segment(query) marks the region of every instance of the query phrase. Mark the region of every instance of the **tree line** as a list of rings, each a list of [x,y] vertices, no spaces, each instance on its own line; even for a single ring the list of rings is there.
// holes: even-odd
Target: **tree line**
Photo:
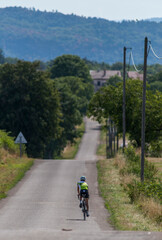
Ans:
[[[34,157],[53,158],[60,155],[62,151],[68,142],[73,143],[78,134],[76,125],[80,124],[87,110],[87,106],[89,106],[89,116],[95,116],[99,121],[103,118],[111,116],[118,127],[118,133],[122,132],[122,78],[117,76],[110,78],[107,82],[106,86],[93,96],[93,89],[92,80],[89,73],[89,69],[106,69],[103,63],[92,62],[74,55],[64,55],[48,62],[45,67],[43,62],[37,61],[33,62],[14,60],[14,63],[7,63],[1,50],[0,55],[1,64],[0,67],[0,107],[1,111],[0,118],[0,129],[10,132],[12,136],[16,137],[21,130],[28,142],[27,147],[27,151],[28,155]],[[148,67],[148,79],[146,112],[147,116],[146,135],[147,142],[150,143],[160,138],[162,126],[162,103],[161,88],[162,76],[161,65],[157,64]],[[132,80],[128,79],[126,86],[126,97],[127,107],[126,111],[127,127],[127,131],[131,140],[135,140],[139,146],[141,139],[141,115],[142,93],[142,82],[138,80]],[[111,65],[111,69],[117,68],[121,71],[122,62]]]
[[[123,94],[123,83],[120,81],[116,81],[116,84],[111,84],[110,80],[107,85],[101,88],[92,98],[89,105],[89,111],[88,115],[96,118],[100,122],[111,117],[118,129],[118,133],[122,134],[123,130],[122,123],[123,121],[122,116]],[[129,140],[136,146],[141,146],[141,129],[142,107],[142,94],[143,82],[139,80],[127,79],[126,82],[126,131],[129,137]],[[146,97],[146,127],[145,131],[146,137],[146,142],[148,147],[152,146],[157,144],[159,152],[161,147],[162,127],[162,92],[158,91],[153,91],[149,89],[149,86],[147,86]]]
[[[149,84],[148,88],[151,90],[155,91],[157,90],[161,92],[162,92],[162,65],[158,63],[150,65],[147,66],[147,80]],[[122,62],[118,62],[114,63],[111,65],[104,62],[101,62],[91,61],[85,58],[82,60],[84,60],[90,70],[112,70],[117,70],[121,71],[121,74],[123,74],[123,64]],[[110,78],[107,82],[107,84],[114,85],[119,81],[122,81],[122,78],[116,76],[112,78]],[[135,71],[134,66],[127,64],[126,65],[126,71]],[[138,64],[137,67],[137,69],[143,69],[143,65],[142,64]],[[141,72],[142,74],[142,71]]]
[[[150,90],[156,91],[157,90],[161,91],[162,93],[162,65],[158,63],[155,64],[149,65],[148,64],[147,71],[147,76]],[[121,62],[117,62],[110,65],[110,64],[103,62],[91,61],[86,58],[81,59],[84,61],[87,66],[89,70],[113,70],[117,70],[121,71],[121,74],[123,71],[123,63]],[[18,62],[19,60],[18,58],[6,57],[5,58],[4,53],[2,49],[0,49],[0,64],[9,63],[14,64]],[[53,61],[52,59],[51,61],[43,62],[44,61],[39,61],[39,69],[42,70],[47,70],[51,65]],[[134,67],[131,65],[127,64],[126,66],[126,70],[129,71],[135,71]],[[113,85],[117,79],[118,82],[119,78],[115,77],[114,79],[110,79]],[[142,64],[138,64],[137,67],[139,69],[143,69],[143,65]],[[121,81],[123,80],[121,79],[120,79]]]
[[[77,131],[76,126],[82,122],[83,117],[86,113],[88,102],[91,98],[93,93],[93,89],[92,80],[90,76],[88,68],[85,63],[80,57],[73,55],[63,55],[50,62],[50,65],[46,71],[40,70],[40,61],[31,62],[18,60],[15,64],[7,63],[0,65],[0,107],[1,111],[0,116],[0,128],[9,132],[12,136],[16,137],[21,130],[28,142],[27,145],[27,152],[28,156],[39,158],[53,158],[60,155],[61,152],[68,142],[74,142],[77,135]]]

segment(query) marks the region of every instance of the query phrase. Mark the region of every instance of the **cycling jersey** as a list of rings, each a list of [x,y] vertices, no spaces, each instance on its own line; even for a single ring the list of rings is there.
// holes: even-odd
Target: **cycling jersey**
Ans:
[[[88,190],[88,184],[84,181],[80,181],[76,184],[78,185],[80,190]]]
[[[79,188],[79,194],[82,198],[83,193],[85,198],[89,198],[88,185],[85,181],[79,181],[77,184],[77,185]]]

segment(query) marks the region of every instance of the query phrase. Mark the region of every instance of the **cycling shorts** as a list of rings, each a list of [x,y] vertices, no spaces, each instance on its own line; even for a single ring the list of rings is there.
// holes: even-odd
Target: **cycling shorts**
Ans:
[[[80,191],[80,195],[81,197],[84,193],[85,194],[85,198],[89,198],[89,194],[88,190],[84,189]]]

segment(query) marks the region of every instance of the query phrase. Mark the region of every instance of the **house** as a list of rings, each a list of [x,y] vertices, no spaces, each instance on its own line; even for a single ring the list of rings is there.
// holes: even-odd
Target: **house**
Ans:
[[[143,74],[139,74],[138,72],[134,71],[128,71],[127,73],[127,77],[133,79],[140,79],[142,82],[143,78]]]
[[[99,90],[102,86],[104,86],[109,78],[118,75],[116,76],[122,77],[122,75],[120,71],[118,70],[98,70],[100,71],[94,70],[90,70],[90,74],[92,79],[93,79],[94,89],[95,92]],[[139,74],[138,72],[134,71],[128,71],[127,74],[127,78],[136,79],[141,79],[139,80],[143,81],[143,74]]]
[[[116,75],[120,77],[121,77],[121,72],[117,70],[100,70],[98,71],[94,70],[90,70],[90,74],[92,79],[93,79],[94,88],[95,92],[99,90],[102,86],[104,86],[106,82],[109,78],[114,76]]]

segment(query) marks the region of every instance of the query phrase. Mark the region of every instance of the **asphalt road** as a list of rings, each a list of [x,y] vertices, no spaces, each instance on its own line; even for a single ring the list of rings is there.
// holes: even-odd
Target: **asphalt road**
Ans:
[[[0,240],[58,240],[87,240],[132,240],[158,240],[162,239],[162,233],[134,232],[129,232],[115,231],[109,223],[109,216],[102,200],[98,193],[96,162],[96,157],[95,153],[99,137],[99,125],[95,122],[88,119],[85,132],[80,149],[75,160],[36,160],[34,165],[31,170],[27,172],[26,176],[18,183],[16,187],[11,190],[7,198],[0,201]],[[86,175],[90,190],[90,216],[87,221],[83,221],[83,217],[79,206],[79,202],[77,198],[76,184],[81,175]]]

